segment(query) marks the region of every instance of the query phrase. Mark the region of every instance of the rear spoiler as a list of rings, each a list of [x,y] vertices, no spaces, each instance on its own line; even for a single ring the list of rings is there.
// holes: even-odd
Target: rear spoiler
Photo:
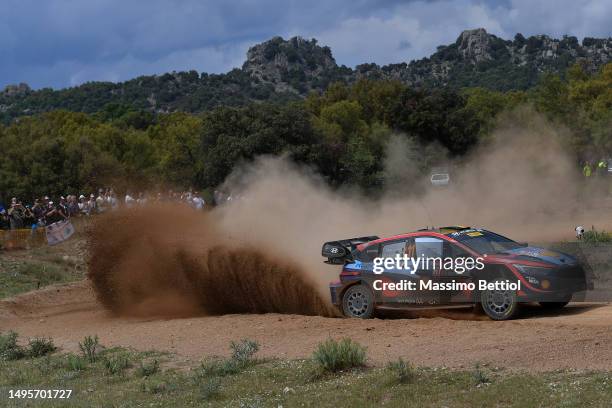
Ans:
[[[377,236],[367,236],[365,237],[360,237],[340,240],[327,242],[324,243],[322,249],[322,256],[327,258],[327,260],[323,262],[330,264],[343,264],[347,261],[352,261],[352,251],[354,251],[358,245],[378,239],[380,238]]]

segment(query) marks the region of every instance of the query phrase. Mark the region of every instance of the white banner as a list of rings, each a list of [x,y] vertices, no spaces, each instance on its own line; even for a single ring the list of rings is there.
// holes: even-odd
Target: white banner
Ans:
[[[46,226],[46,233],[47,241],[49,245],[54,245],[64,241],[71,237],[75,231],[73,226],[69,220],[62,220],[64,221],[59,221],[50,225]]]

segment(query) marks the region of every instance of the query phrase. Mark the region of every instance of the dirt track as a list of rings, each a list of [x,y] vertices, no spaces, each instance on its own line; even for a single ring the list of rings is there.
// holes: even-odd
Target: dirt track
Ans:
[[[0,331],[15,330],[24,336],[51,336],[63,350],[76,351],[78,341],[87,335],[98,334],[104,345],[130,346],[139,350],[154,349],[174,352],[186,360],[197,361],[204,356],[227,354],[229,341],[247,337],[258,340],[262,347],[260,354],[267,357],[300,358],[309,356],[318,342],[329,337],[349,336],[367,346],[371,365],[380,365],[400,356],[419,365],[470,368],[477,363],[487,363],[494,366],[541,371],[562,368],[591,369],[612,369],[612,305],[593,305],[575,304],[556,314],[546,314],[535,306],[526,309],[520,319],[507,322],[493,322],[467,311],[454,311],[444,317],[360,320],[277,314],[208,316],[180,319],[131,319],[111,317],[95,300],[87,281],[74,284],[53,287],[0,301]]]

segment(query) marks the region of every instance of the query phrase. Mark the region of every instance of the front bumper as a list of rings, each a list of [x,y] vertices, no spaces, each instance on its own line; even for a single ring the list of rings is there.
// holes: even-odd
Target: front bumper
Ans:
[[[534,276],[539,282],[538,284],[531,283],[523,285],[522,289],[519,294],[519,298],[524,301],[546,302],[565,301],[575,293],[586,291],[593,286],[592,282],[589,283],[584,269],[579,265],[565,265],[556,268],[552,268],[548,271]],[[528,279],[524,274],[522,278]]]

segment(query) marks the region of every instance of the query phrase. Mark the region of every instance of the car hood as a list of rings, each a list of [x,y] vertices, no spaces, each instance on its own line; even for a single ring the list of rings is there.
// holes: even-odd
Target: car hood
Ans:
[[[521,260],[546,262],[555,265],[572,265],[577,263],[577,260],[573,257],[564,253],[548,249],[538,247],[528,246],[505,251],[502,255],[507,255],[504,257],[509,257],[514,259]]]

